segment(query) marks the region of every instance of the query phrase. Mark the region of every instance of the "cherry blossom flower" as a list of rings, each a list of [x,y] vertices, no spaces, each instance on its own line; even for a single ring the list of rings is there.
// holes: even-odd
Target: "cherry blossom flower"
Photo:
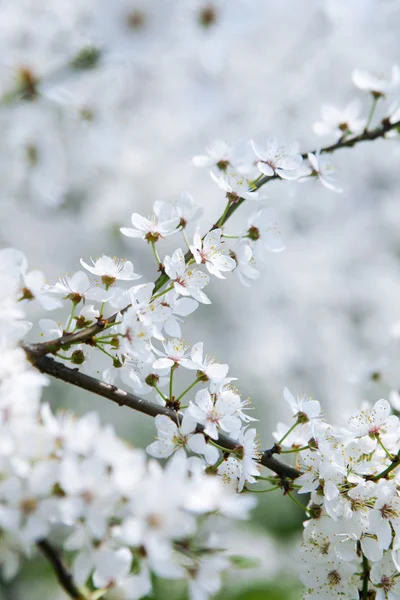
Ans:
[[[216,363],[212,357],[206,356],[203,359],[203,343],[194,344],[191,350],[191,366],[187,368],[193,368],[199,371],[213,383],[221,383],[225,378],[229,369],[229,365]]]
[[[268,252],[279,252],[284,250],[285,246],[281,238],[281,229],[276,209],[269,207],[253,213],[248,217],[248,224],[247,237],[250,238],[257,259],[265,263],[267,259]]]
[[[95,282],[91,282],[85,272],[79,271],[73,275],[62,278],[53,286],[49,286],[48,290],[54,293],[63,295],[64,297],[68,298],[77,303],[81,301],[94,300],[101,302],[108,300],[111,296],[113,292],[107,292],[103,289],[95,285]]]
[[[222,582],[221,578],[222,572],[226,570],[229,566],[229,562],[226,557],[216,555],[216,556],[205,557],[200,560],[195,569],[191,572],[189,580],[189,586],[190,600],[207,600],[208,596],[216,594],[220,590]]]
[[[179,224],[182,228],[186,227],[188,223],[198,220],[202,216],[204,209],[196,206],[195,202],[192,196],[189,192],[185,191],[180,194],[178,199],[168,202],[159,201],[154,203],[154,210],[156,214],[164,214],[171,206],[180,220]]]
[[[238,486],[238,492],[242,491],[245,482],[254,483],[260,472],[260,467],[257,461],[258,461],[260,457],[259,442],[256,438],[257,434],[256,429],[251,428],[249,429],[242,429],[238,438],[238,445],[241,446],[242,451],[241,462],[240,461],[241,471]]]
[[[383,76],[378,76],[364,70],[355,69],[352,74],[352,81],[359,89],[370,92],[377,95],[385,95],[389,93],[393,93],[398,91],[400,87],[400,69],[398,65],[393,65],[392,67],[390,79]]]
[[[368,436],[374,436],[378,435],[386,430],[386,426],[390,424],[391,412],[390,404],[386,400],[382,399],[375,403],[374,408],[366,408],[350,418],[348,422],[349,430],[351,434],[357,437]]]
[[[224,254],[223,251],[224,244],[221,239],[222,233],[222,229],[216,229],[206,234],[205,238],[202,241],[199,229],[197,229],[194,238],[193,244],[189,247],[197,264],[205,263],[207,268],[210,273],[221,279],[225,279],[221,272],[221,271],[225,272],[232,271],[236,266],[236,262],[230,257]]]
[[[91,273],[100,277],[103,284],[108,287],[114,284],[116,280],[122,280],[127,281],[136,280],[142,276],[134,273],[133,268],[134,268],[132,262],[122,259],[112,258],[104,255],[94,261],[92,258],[92,265],[87,264],[82,258],[80,261],[81,265]]]
[[[119,229],[124,236],[136,238],[145,239],[149,242],[155,242],[162,238],[175,234],[180,224],[180,219],[173,207],[165,203],[160,204],[156,204],[152,215],[149,220],[137,213],[133,213],[131,217],[133,228],[124,228]]]
[[[314,154],[310,153],[307,154],[308,160],[312,168],[311,176],[317,176],[322,185],[328,189],[334,191],[338,193],[342,193],[344,191],[342,189],[337,187],[334,183],[334,180],[332,175],[337,169],[329,162],[329,158],[325,155],[319,151]]]
[[[219,453],[217,449],[211,445],[206,443],[204,437],[201,433],[195,433],[196,425],[196,420],[192,418],[189,412],[185,412],[180,426],[179,427],[168,417],[164,415],[156,415],[155,423],[157,430],[157,440],[148,446],[146,450],[150,455],[156,458],[167,458],[179,448],[186,447],[193,452],[197,454],[203,454],[209,464],[213,464],[218,459]]]
[[[356,134],[360,133],[364,128],[366,123],[366,119],[359,118],[362,107],[360,100],[353,100],[343,109],[339,109],[331,105],[323,105],[321,110],[322,116],[322,121],[318,121],[314,123],[313,128],[314,132],[318,135],[330,135],[334,136],[338,139],[344,135],[351,133]]]
[[[321,419],[321,407],[319,402],[305,396],[295,398],[288,388],[284,388],[284,398],[289,405],[295,418],[310,421],[314,419]]]
[[[204,425],[204,432],[213,439],[218,440],[218,428],[234,435],[238,434],[242,424],[236,410],[235,406],[228,402],[222,396],[218,397],[212,396],[206,388],[197,392],[195,398],[194,402],[191,401],[187,410],[192,418],[197,422]]]
[[[191,314],[197,309],[199,305],[197,301],[186,297],[180,297],[175,291],[171,291],[162,298],[155,300],[167,305],[171,311],[164,321],[163,325],[163,329],[170,337],[180,338],[182,334],[180,323],[184,320],[180,317],[186,317]]]
[[[298,179],[297,171],[303,161],[302,157],[299,153],[299,148],[297,143],[293,143],[288,147],[278,141],[276,138],[269,138],[265,146],[261,146],[252,141],[251,143],[254,151],[259,159],[258,166],[259,171],[264,175],[270,177],[276,175],[284,179]]]
[[[232,258],[235,260],[237,265],[234,271],[238,277],[240,282],[246,287],[250,287],[253,281],[259,278],[260,273],[254,266],[255,263],[253,255],[253,250],[247,241],[241,238],[236,245],[234,251],[231,251]]]
[[[157,351],[158,356],[159,355],[163,357],[158,359],[153,363],[153,368],[160,369],[167,368],[171,368],[177,365],[183,366],[184,368],[193,369],[194,367],[192,361],[187,358],[190,354],[187,351],[188,346],[184,344],[182,340],[175,338],[163,343],[164,353]]]
[[[226,171],[222,172],[211,170],[210,175],[220,188],[225,191],[232,202],[236,202],[241,198],[252,200],[259,200],[260,192],[255,189],[253,182],[247,175],[240,172],[239,170],[228,168]],[[265,197],[264,192],[263,193],[263,197]]]
[[[164,260],[164,267],[166,273],[174,284],[174,288],[177,293],[186,296],[191,296],[199,302],[206,304],[212,303],[202,290],[209,283],[209,276],[198,269],[194,269],[190,266],[186,265],[183,253],[181,249],[176,249],[172,256],[166,256]]]
[[[24,286],[22,289],[22,295],[21,299],[31,300],[36,299],[42,306],[46,310],[54,310],[62,306],[62,302],[48,294],[48,288],[45,282],[45,275],[41,271],[37,271],[24,272],[23,275]]]

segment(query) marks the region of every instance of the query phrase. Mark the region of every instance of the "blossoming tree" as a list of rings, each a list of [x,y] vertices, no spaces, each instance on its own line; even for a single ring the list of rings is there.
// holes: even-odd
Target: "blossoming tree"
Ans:
[[[273,492],[301,504],[306,514],[303,542],[298,550],[306,598],[393,599],[400,597],[400,424],[388,401],[380,398],[373,406],[364,406],[346,422],[334,426],[324,420],[319,402],[307,397],[296,398],[286,387],[283,395],[293,416],[287,424],[279,423],[269,449],[260,449],[257,437],[258,420],[235,386],[228,366],[207,355],[200,340],[188,345],[182,339],[185,318],[203,304],[212,306],[212,296],[204,291],[212,276],[219,279],[236,275],[243,286],[251,286],[268,254],[285,250],[276,210],[258,206],[272,180],[318,181],[330,191],[341,192],[333,177],[332,156],[336,151],[396,135],[400,128],[400,112],[393,106],[379,123],[374,121],[375,106],[400,86],[400,70],[394,66],[389,80],[359,71],[353,73],[353,83],[371,97],[371,111],[365,117],[355,102],[342,110],[326,106],[314,131],[334,136],[333,144],[301,153],[296,143],[285,144],[271,136],[263,145],[250,141],[232,148],[219,141],[193,160],[195,165],[210,168],[211,178],[221,189],[221,216],[206,232],[194,226],[202,211],[186,191],[173,203],[156,201],[149,216],[132,213],[131,227],[121,227],[121,234],[131,239],[133,257],[136,244],[143,244],[155,258],[155,281],[142,283],[131,260],[104,255],[90,262],[81,258],[82,269],[49,285],[41,271],[30,271],[25,255],[12,247],[0,250],[0,339],[2,358],[0,366],[0,536],[3,578],[13,578],[24,558],[39,550],[50,563],[61,586],[70,597],[80,600],[107,598],[134,600],[152,594],[152,576],[186,580],[191,600],[203,600],[219,591],[222,574],[239,561],[224,550],[215,530],[210,536],[208,522],[218,515],[221,520],[247,519],[256,502],[254,492]],[[117,437],[111,426],[102,426],[95,412],[79,418],[53,412],[40,396],[53,377],[155,418],[156,438],[145,450],[133,448]],[[61,325],[48,317],[38,320],[45,340],[34,344],[25,340],[32,325],[26,318],[26,306],[37,301],[43,311],[68,310]],[[250,212],[241,231],[230,231],[230,216],[249,206]],[[162,255],[163,241],[168,236],[177,242],[172,255]],[[191,377],[190,384],[182,390],[180,374]],[[97,358],[101,353],[106,365],[99,371]]]

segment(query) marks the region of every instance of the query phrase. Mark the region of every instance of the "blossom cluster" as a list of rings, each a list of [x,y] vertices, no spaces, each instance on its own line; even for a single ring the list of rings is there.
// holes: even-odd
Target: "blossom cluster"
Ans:
[[[400,593],[400,476],[397,468],[400,463],[400,420],[392,414],[390,403],[383,399],[379,400],[372,406],[366,405],[349,419],[346,427],[335,427],[322,420],[319,402],[306,398],[295,399],[289,391],[285,389],[285,398],[291,407],[295,421],[291,428],[280,423],[275,435],[279,448],[296,454],[296,465],[302,473],[295,481],[297,493],[310,495],[307,507],[308,520],[304,523],[303,543],[301,549],[302,570],[301,578],[306,588],[305,599],[346,598],[350,600],[357,600],[363,588],[379,600],[397,598]]]
[[[48,405],[40,403],[42,388],[48,384],[48,378],[32,368],[23,349],[17,344],[30,328],[30,323],[24,320],[23,299],[37,297],[44,306],[55,308],[56,292],[69,290],[74,307],[78,302],[78,294],[103,302],[104,290],[90,288],[83,274],[77,274],[44,291],[38,286],[27,288],[26,284],[40,280],[39,274],[29,278],[26,259],[19,251],[7,249],[0,251],[0,343],[2,358],[0,376],[0,529],[0,552],[3,578],[10,579],[18,571],[21,558],[32,554],[37,543],[56,535],[64,549],[73,552],[72,574],[84,598],[88,582],[97,589],[131,600],[148,595],[151,590],[151,572],[166,578],[182,578],[187,579],[192,599],[204,598],[219,589],[221,572],[230,566],[229,558],[221,550],[221,541],[216,534],[209,537],[204,520],[206,516],[245,519],[255,500],[249,496],[240,496],[219,477],[207,473],[189,460],[181,448],[164,468],[154,460],[147,461],[145,452],[131,447],[117,437],[112,427],[102,425],[94,412],[77,419],[67,414],[54,415]],[[123,278],[132,279],[134,274],[128,263],[115,265],[113,271]],[[74,322],[87,323],[97,311],[86,305]],[[222,394],[232,413],[240,408],[227,392]],[[201,347],[193,355],[193,365],[202,366]],[[204,451],[200,444],[192,435],[191,442],[198,453]],[[113,273],[104,266],[103,272],[110,277]],[[153,455],[170,455],[156,450]],[[212,365],[204,370],[213,372]],[[44,321],[50,331],[49,320]]]
[[[64,549],[73,552],[72,570],[75,581],[85,594],[89,586],[131,600],[147,595],[151,589],[151,572],[161,577],[187,579],[192,600],[202,600],[219,589],[221,574],[230,564],[219,539],[206,533],[204,516],[245,519],[255,502],[249,493],[260,473],[260,454],[248,400],[243,400],[234,385],[228,366],[205,354],[202,341],[189,346],[182,339],[181,323],[202,304],[212,303],[205,290],[211,276],[222,279],[233,270],[246,287],[259,277],[258,264],[267,262],[268,253],[284,250],[276,210],[264,206],[264,184],[271,179],[303,181],[317,177],[326,188],[337,191],[323,151],[300,154],[297,143],[284,144],[272,137],[262,145],[252,140],[232,148],[219,141],[193,163],[210,167],[211,178],[226,194],[226,210],[212,229],[202,237],[199,226],[189,236],[188,229],[203,213],[186,191],[173,202],[156,201],[149,218],[133,212],[130,227],[121,227],[122,234],[151,246],[160,275],[155,282],[131,285],[141,278],[131,261],[104,256],[89,262],[81,258],[82,269],[48,286],[41,271],[29,271],[25,255],[13,249],[0,251],[0,345],[3,359],[0,372],[0,525],[4,575],[9,578],[17,572],[21,555],[30,555],[36,544],[57,534]],[[399,458],[400,426],[384,399],[350,419],[347,429],[334,427],[322,421],[318,401],[297,398],[284,391],[296,419],[292,428],[279,424],[272,454],[294,453],[300,475],[293,485],[277,478],[277,488],[311,494],[302,553],[307,598],[358,598],[360,588],[366,586],[380,598],[395,598],[400,559],[399,484],[396,468]],[[164,469],[142,451],[129,447],[93,414],[78,418],[54,415],[48,406],[40,404],[41,390],[49,381],[28,364],[33,351],[19,344],[32,326],[25,320],[24,305],[35,300],[48,311],[69,307],[69,315],[63,324],[47,318],[39,321],[49,353],[60,363],[96,377],[111,388],[121,384],[140,396],[153,393],[160,411],[155,420],[157,438],[147,448],[147,454],[156,459],[170,459]],[[344,113],[324,110],[324,126],[315,127],[318,133],[341,133],[339,140],[367,130],[371,119],[361,120],[353,104]],[[391,83],[384,83],[364,73],[354,73],[355,85],[372,93],[374,103],[399,85],[398,69],[393,70]],[[259,204],[238,236],[227,235],[224,228],[227,216],[246,200]],[[178,235],[182,246],[161,259],[159,249],[162,239]],[[178,392],[176,371],[195,374],[189,386]],[[79,334],[94,325],[100,329],[85,339]],[[399,111],[394,108],[387,121],[395,123]],[[228,448],[220,443],[228,436],[233,444]],[[227,240],[237,240],[229,250]]]

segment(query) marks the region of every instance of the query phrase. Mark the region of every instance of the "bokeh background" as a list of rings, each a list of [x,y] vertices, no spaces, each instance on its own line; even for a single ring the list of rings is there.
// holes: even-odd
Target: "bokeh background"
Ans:
[[[351,85],[351,71],[357,67],[387,73],[400,58],[400,0],[279,0],[1,0],[0,9],[0,247],[14,246],[28,254],[30,267],[44,270],[50,283],[79,269],[79,260],[106,254],[129,258],[148,281],[155,278],[154,260],[146,244],[120,236],[119,226],[128,226],[132,211],[149,216],[153,201],[173,199],[186,189],[205,210],[200,224],[205,233],[225,207],[223,193],[211,180],[207,169],[195,169],[190,160],[217,138],[232,143],[252,138],[261,142],[271,135],[300,143],[303,152],[332,141],[315,137],[312,127],[324,102],[343,106],[354,97],[362,99],[366,116],[371,100]],[[211,281],[208,291],[213,307],[203,306],[185,324],[184,337],[190,344],[203,340],[208,353],[229,364],[243,397],[250,396],[260,420],[258,427],[262,447],[270,447],[276,421],[291,419],[281,394],[285,385],[297,394],[307,393],[320,401],[328,418],[338,422],[366,400],[375,400],[400,387],[399,351],[400,293],[400,149],[396,140],[381,140],[335,154],[342,194],[331,193],[317,182],[307,183],[275,181],[268,185],[266,206],[275,206],[280,215],[287,250],[269,256],[267,269],[251,289],[242,288],[234,276]],[[220,600],[297,599],[301,594],[294,557],[305,515],[289,500],[270,494],[261,498],[252,522],[227,534],[235,551],[260,558],[259,567],[228,576]],[[113,422],[120,435],[142,447],[154,438],[153,421],[56,382],[45,393],[51,405],[81,413],[96,409],[104,422]],[[0,600],[64,599],[43,560],[33,559],[14,582],[0,585]],[[242,206],[226,227],[226,233],[237,235],[254,206]],[[157,581],[155,597],[185,599],[185,590]],[[377,122],[387,113],[392,98],[378,105]],[[161,244],[160,253],[170,253],[176,245],[174,238]],[[44,315],[32,307],[32,318]]]

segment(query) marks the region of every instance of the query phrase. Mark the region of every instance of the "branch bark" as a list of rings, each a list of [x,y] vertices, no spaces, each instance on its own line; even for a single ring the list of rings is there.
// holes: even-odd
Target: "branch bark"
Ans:
[[[71,573],[62,560],[60,552],[53,547],[47,540],[43,539],[37,542],[37,546],[49,562],[53,569],[61,586],[70,597],[76,600],[87,600],[87,597],[79,590],[74,581]]]
[[[166,407],[149,401],[85,374],[76,369],[70,368],[52,358],[37,353],[34,346],[26,344],[23,347],[31,364],[41,372],[113,401],[120,406],[125,406],[150,416],[154,417],[160,414],[166,415],[179,425],[181,420],[181,415],[173,410]],[[282,478],[295,479],[302,473],[273,457],[271,450],[266,450],[260,456],[259,463],[272,471]],[[221,434],[217,442],[222,447],[228,451],[234,451],[239,445],[237,441]],[[202,432],[204,427],[198,424],[198,432]]]
[[[107,324],[112,324],[118,318],[117,313],[106,319],[99,319],[97,323],[75,333],[66,334],[59,338],[46,342],[40,343],[35,345],[37,353],[44,355],[56,352],[71,344],[87,343],[92,338],[99,333],[103,331]],[[381,125],[372,130],[366,130],[361,134],[347,138],[336,143],[322,148],[319,151],[324,154],[328,153],[332,153],[340,149],[353,147],[358,144],[365,141],[373,141],[377,139],[382,138],[390,131],[400,127],[400,120],[392,124],[388,119],[383,119]],[[221,228],[241,205],[245,202],[245,198],[238,198],[236,202],[232,203],[228,209],[211,228],[210,231],[216,228]],[[169,281],[169,277],[163,272],[155,281],[154,294],[160,289]],[[275,174],[271,177],[265,176],[258,181],[256,188],[259,189],[270,181],[280,179]],[[193,257],[189,250],[185,255],[185,262],[187,262]],[[303,159],[307,158],[307,152],[302,154]],[[129,308],[128,305],[122,312]],[[319,150],[313,150],[313,154]]]
[[[68,348],[71,344],[90,343],[92,338],[116,321],[118,312],[106,319],[102,317],[94,324],[75,333],[67,333],[57,339],[42,343],[22,345],[32,365],[43,372],[109,399],[121,406],[126,406],[143,413],[154,417],[158,414],[165,414],[178,423],[180,418],[179,414],[163,406],[155,404],[84,374],[77,369],[71,369],[45,355],[54,354],[60,350]],[[365,130],[357,136],[351,136],[334,144],[321,148],[320,153],[331,153],[340,149],[353,147],[358,144],[365,141],[372,141],[385,136],[387,132],[400,127],[400,121],[391,124],[389,119],[384,119],[379,126],[372,130]],[[273,457],[273,449],[263,451],[259,462],[280,476],[293,479],[300,475],[298,471],[282,463]],[[245,198],[239,198],[231,204],[210,230],[222,227],[243,202]],[[225,436],[221,435],[217,443],[228,450],[232,450],[237,446],[237,442]],[[155,281],[154,294],[170,280],[166,274],[162,273]],[[270,181],[279,178],[275,175],[271,177],[264,177],[259,180],[257,186],[257,190]],[[185,256],[186,263],[191,258],[192,254],[189,250]],[[302,157],[307,159],[307,153],[303,153]],[[122,312],[128,309],[128,305]]]

